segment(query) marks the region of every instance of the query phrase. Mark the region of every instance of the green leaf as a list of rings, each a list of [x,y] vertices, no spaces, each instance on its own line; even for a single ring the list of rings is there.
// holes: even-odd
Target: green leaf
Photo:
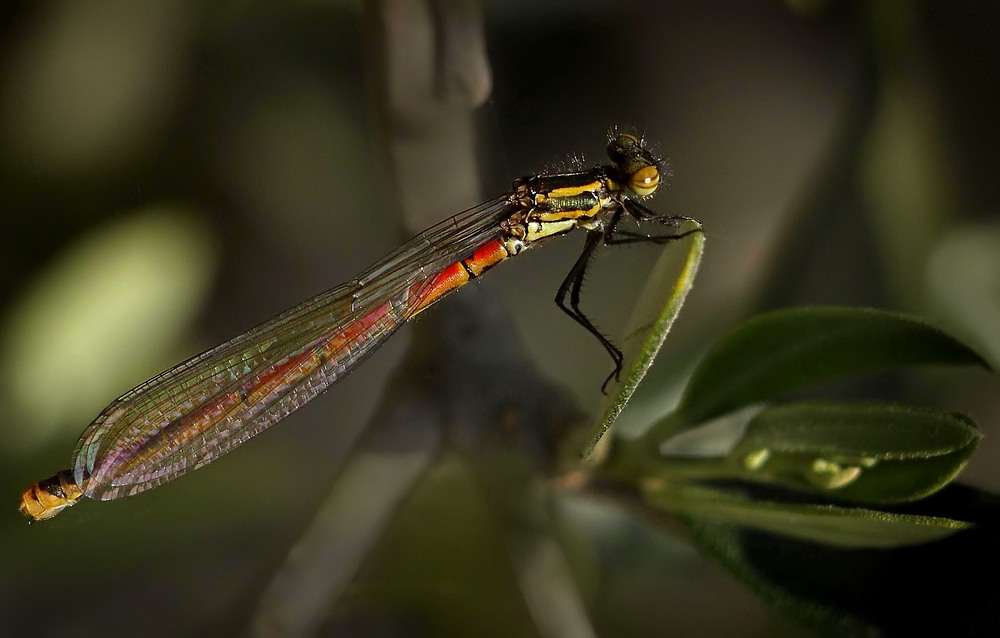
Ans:
[[[924,543],[940,539],[972,526],[967,522],[937,517],[902,514],[869,509],[759,501],[708,488],[681,483],[650,481],[644,485],[643,496],[650,505],[687,517],[755,529],[823,544],[851,548],[890,548]]]
[[[632,313],[627,334],[623,342],[625,375],[621,383],[613,386],[602,415],[595,426],[583,456],[589,464],[599,464],[608,450],[606,445],[597,446],[608,438],[604,437],[620,414],[652,364],[677,316],[692,285],[702,258],[704,243],[704,233],[694,232],[691,236],[690,247],[678,275],[676,264],[676,255],[668,251],[657,261]]]
[[[878,627],[862,615],[837,605],[832,596],[821,597],[811,596],[814,590],[800,594],[786,582],[788,578],[782,573],[776,577],[762,570],[755,562],[753,553],[748,554],[743,546],[739,529],[730,525],[713,523],[705,519],[689,519],[688,523],[696,542],[724,565],[733,575],[766,600],[776,609],[825,634],[847,637],[870,638],[882,635]],[[778,538],[768,545],[779,551],[792,544],[788,562],[792,562],[809,577],[824,582],[828,576],[823,570],[824,564],[814,565],[815,561],[810,554],[803,555],[801,548],[793,546],[799,541]],[[834,552],[859,554],[848,548],[823,547],[825,554]]]
[[[766,408],[752,418],[744,435],[729,455],[729,461],[745,470],[741,477],[832,496],[840,500],[863,502],[898,502],[921,498],[940,489],[957,475],[973,452],[980,436],[975,424],[966,416],[886,404],[856,403],[797,403]]]
[[[695,370],[686,388],[678,409],[682,424],[688,427],[746,405],[767,400],[791,390],[854,374],[924,364],[970,364],[990,367],[977,353],[940,330],[914,318],[878,310],[831,307],[813,307],[778,311],[753,318],[716,343]]]

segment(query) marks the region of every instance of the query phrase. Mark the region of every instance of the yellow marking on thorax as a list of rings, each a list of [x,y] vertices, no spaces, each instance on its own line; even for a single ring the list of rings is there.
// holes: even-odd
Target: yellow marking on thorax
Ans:
[[[566,197],[571,197],[586,193],[593,193],[601,189],[603,182],[602,180],[595,180],[592,182],[581,185],[556,188],[548,192],[548,199],[556,199]]]
[[[573,218],[569,220],[549,222],[548,221],[530,222],[527,225],[527,233],[524,241],[531,242],[568,232],[576,226],[576,222]]]

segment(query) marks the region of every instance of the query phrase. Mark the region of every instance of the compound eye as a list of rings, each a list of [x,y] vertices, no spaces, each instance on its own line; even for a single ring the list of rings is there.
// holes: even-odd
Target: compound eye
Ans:
[[[629,186],[632,191],[640,197],[646,197],[652,194],[658,187],[660,176],[658,169],[654,166],[649,165],[642,168],[631,174],[629,181]]]

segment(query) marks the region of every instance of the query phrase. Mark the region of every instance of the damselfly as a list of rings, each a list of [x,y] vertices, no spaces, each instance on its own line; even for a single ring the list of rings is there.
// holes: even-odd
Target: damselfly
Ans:
[[[73,467],[35,485],[23,493],[19,509],[33,520],[49,519],[84,496],[105,501],[140,493],[209,463],[293,412],[352,371],[403,324],[445,296],[500,263],[548,239],[581,228],[587,231],[584,249],[557,291],[556,304],[598,339],[614,360],[614,369],[604,386],[622,371],[623,355],[593,324],[579,307],[581,286],[590,260],[597,246],[647,242],[662,244],[701,230],[699,222],[688,217],[655,214],[641,202],[656,192],[665,168],[636,135],[615,132],[609,137],[608,154],[613,163],[584,170],[536,175],[515,179],[511,191],[429,228],[345,284],[321,294],[228,341],[163,372],[114,400],[83,433],[74,450]],[[641,225],[679,229],[684,221],[695,225],[684,232],[642,233],[618,228],[626,213]]]

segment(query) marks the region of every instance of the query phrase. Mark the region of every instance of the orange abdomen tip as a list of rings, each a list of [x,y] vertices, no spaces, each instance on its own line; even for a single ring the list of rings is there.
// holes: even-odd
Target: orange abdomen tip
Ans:
[[[46,480],[37,483],[23,493],[19,505],[19,510],[33,522],[54,517],[64,509],[73,505],[83,496],[83,492],[77,484],[70,470],[64,470]]]

